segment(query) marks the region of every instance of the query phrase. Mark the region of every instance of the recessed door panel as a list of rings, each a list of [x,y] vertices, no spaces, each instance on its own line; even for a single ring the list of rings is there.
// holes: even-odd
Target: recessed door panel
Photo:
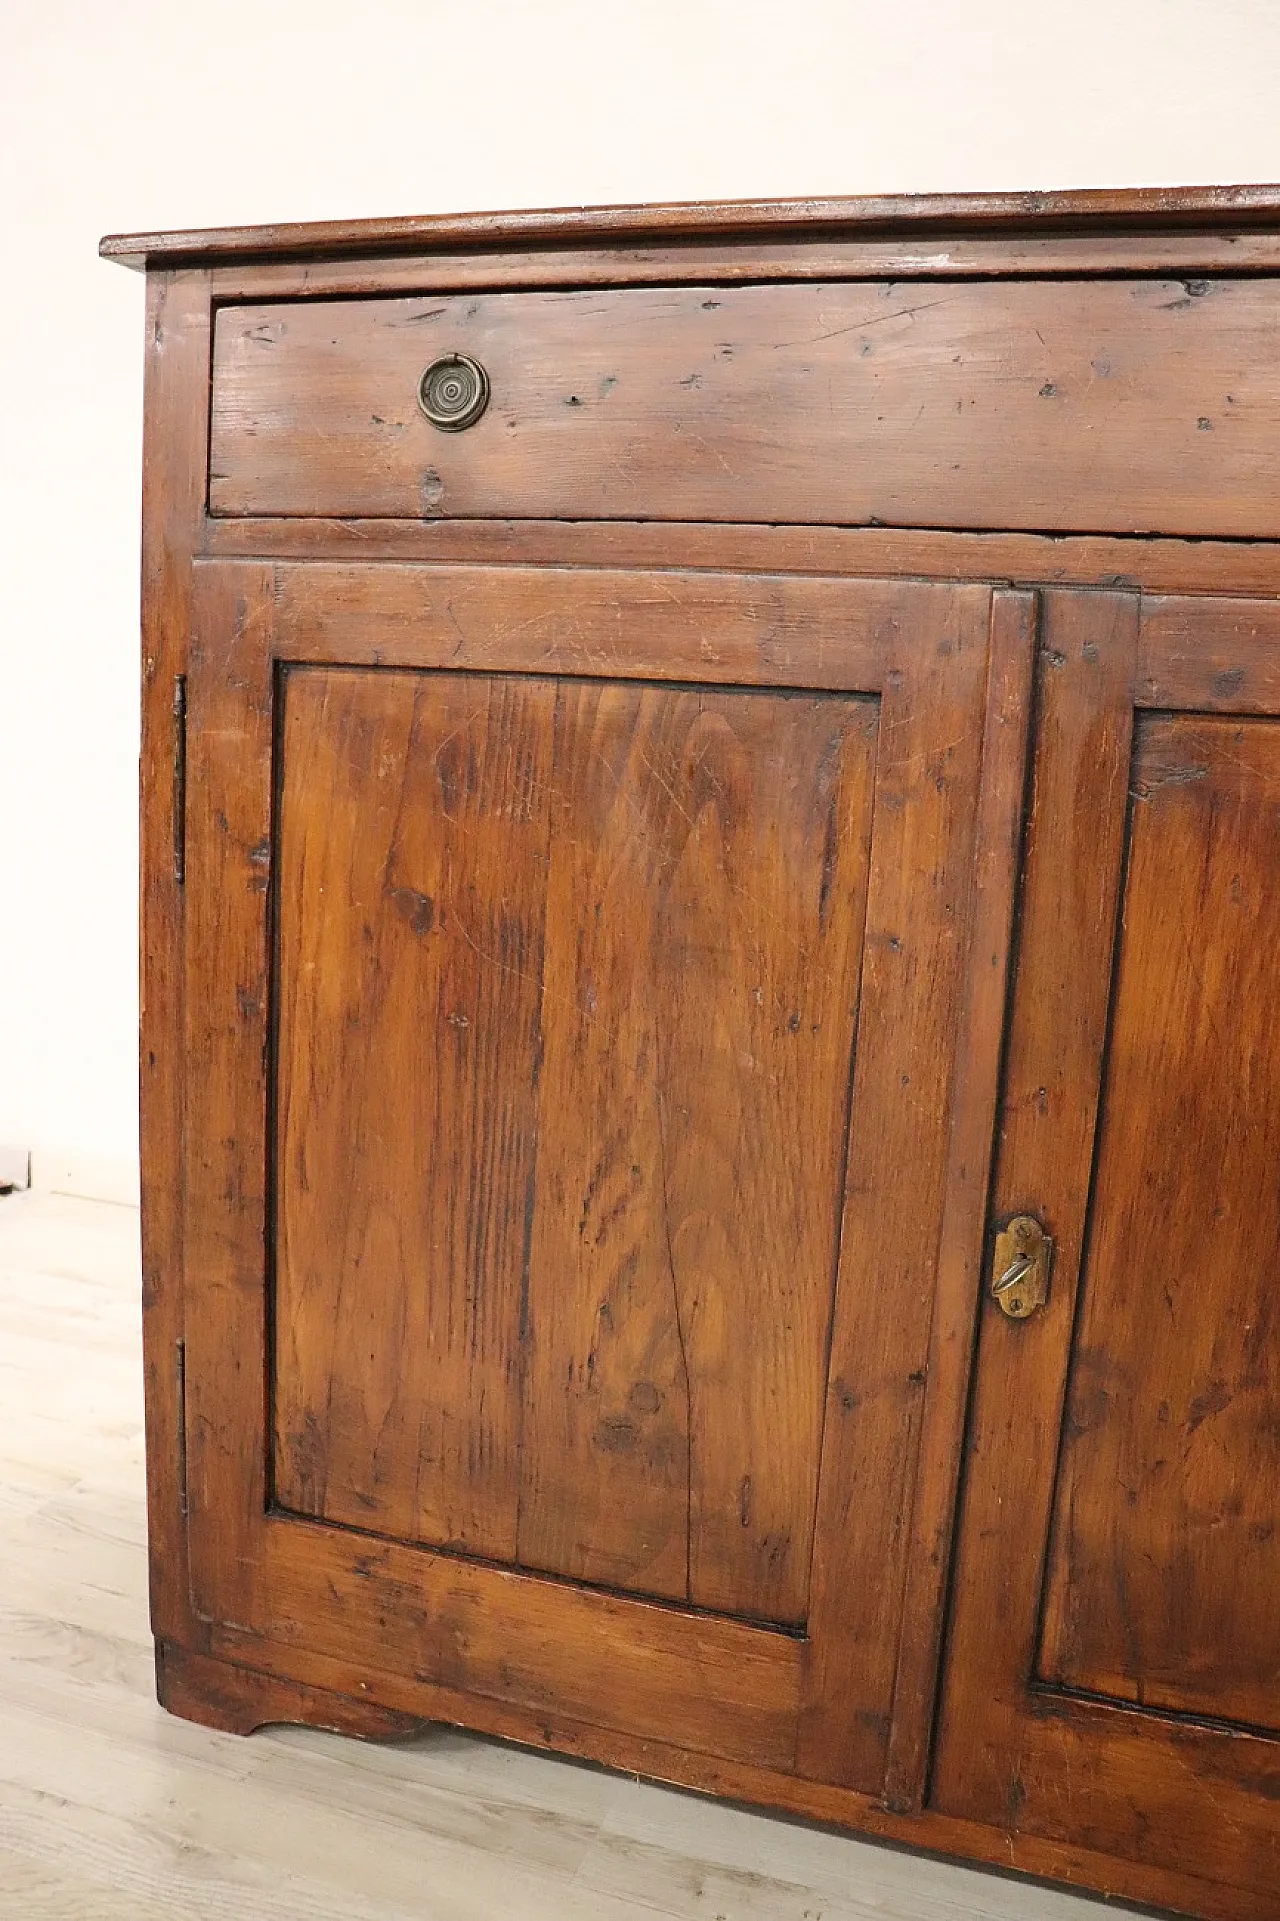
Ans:
[[[274,1491],[282,1507],[407,1539],[794,1626],[805,1616],[847,1130],[875,756],[876,700],[497,676],[300,670],[287,674],[282,735]]]
[[[1280,1289],[1280,1023],[1273,1016],[1280,919],[1280,723],[1166,714],[1141,716],[1134,744],[1129,846],[1091,1228],[1063,1434],[1040,1666],[1044,1679],[1109,1696],[1268,1727],[1280,1727],[1280,1368]]]

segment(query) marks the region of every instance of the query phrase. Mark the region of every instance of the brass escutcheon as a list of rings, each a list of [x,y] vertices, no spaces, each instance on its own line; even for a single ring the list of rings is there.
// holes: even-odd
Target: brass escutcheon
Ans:
[[[991,1294],[1003,1313],[1010,1319],[1026,1319],[1047,1302],[1053,1243],[1039,1222],[1031,1215],[1018,1215],[1009,1219],[996,1233],[992,1269]]]

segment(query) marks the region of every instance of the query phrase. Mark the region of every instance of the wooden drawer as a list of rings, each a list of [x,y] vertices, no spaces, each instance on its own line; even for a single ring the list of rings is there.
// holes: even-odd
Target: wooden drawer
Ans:
[[[216,321],[209,500],[214,515],[703,520],[1275,537],[1280,530],[1280,381],[1274,368],[1280,297],[1273,279],[1176,281],[1134,278],[651,288],[264,303],[223,307]],[[419,409],[418,382],[429,363],[456,352],[475,358],[489,376],[489,407],[466,432],[441,432]]]

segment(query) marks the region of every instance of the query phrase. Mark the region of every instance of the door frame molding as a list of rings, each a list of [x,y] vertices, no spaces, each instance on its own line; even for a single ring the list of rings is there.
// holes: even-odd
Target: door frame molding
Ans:
[[[529,1709],[548,1706],[699,1751],[880,1792],[894,1719],[910,1728],[896,1764],[900,1798],[917,1798],[933,1697],[932,1653],[918,1660],[917,1639],[935,1649],[954,1478],[915,1474],[921,1436],[957,1428],[967,1386],[975,1258],[994,1109],[1001,971],[1007,946],[1022,773],[1018,723],[1034,598],[981,585],[775,574],[198,561],[188,677],[187,1051],[203,1068],[189,1085],[186,1172],[189,1289],[185,1323],[191,1598],[211,1647],[243,1634],[336,1660],[375,1647],[387,1669]],[[852,1147],[871,1171],[847,1195],[817,1515],[832,1552],[816,1552],[807,1639],[281,1515],[267,1509],[265,1278],[269,1210],[267,1081],[278,661],[638,678],[876,693],[882,702]],[[886,1543],[880,1580],[851,1579],[847,1517],[856,1493],[863,1538]],[[850,1422],[845,1374],[875,1356],[872,1404]],[[930,1567],[907,1586],[908,1553],[926,1541]],[[935,1269],[945,1243],[946,1302],[935,1312]],[[898,1673],[904,1607],[914,1665]],[[676,603],[682,619],[657,641],[660,614]]]

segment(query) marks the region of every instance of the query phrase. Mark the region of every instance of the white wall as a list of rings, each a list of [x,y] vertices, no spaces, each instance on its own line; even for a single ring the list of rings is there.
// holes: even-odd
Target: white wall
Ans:
[[[1273,180],[1280,176],[1280,7],[1271,0],[898,0],[653,0],[629,7],[605,0],[274,0],[0,0],[0,210],[5,281],[0,330],[0,1142],[35,1147],[69,1184],[116,1186],[135,1153],[136,618],[142,281],[94,257],[103,230],[608,201],[905,190]]]

